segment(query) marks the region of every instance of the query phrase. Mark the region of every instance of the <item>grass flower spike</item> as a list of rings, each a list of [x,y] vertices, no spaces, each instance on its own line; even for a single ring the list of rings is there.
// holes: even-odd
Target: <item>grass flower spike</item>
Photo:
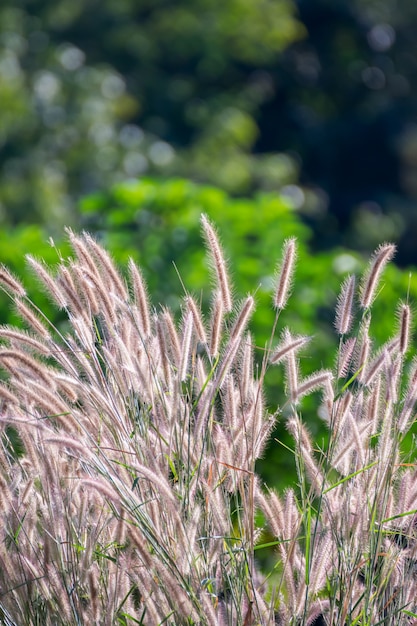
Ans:
[[[0,623],[9,626],[165,625],[174,626],[406,626],[417,623],[417,474],[407,435],[414,424],[417,398],[417,366],[415,357],[407,361],[412,346],[410,305],[399,304],[399,332],[375,350],[370,312],[382,270],[394,254],[394,246],[386,243],[377,250],[358,290],[363,316],[354,327],[355,277],[345,279],[337,305],[335,326],[340,339],[335,368],[304,373],[299,351],[315,348],[312,339],[283,328],[260,364],[256,341],[249,329],[256,299],[250,294],[235,308],[223,253],[213,226],[203,215],[202,226],[215,281],[210,312],[202,311],[199,301],[186,292],[178,317],[166,307],[152,308],[141,270],[130,259],[125,279],[108,254],[90,235],[67,232],[74,256],[53,270],[31,256],[28,260],[33,271],[67,319],[56,328],[30,300],[23,285],[4,267],[0,267],[0,282],[22,319],[22,327],[0,327]],[[280,493],[261,483],[256,464],[267,444],[280,445],[271,435],[278,416],[292,439],[298,481]],[[285,242],[272,303],[279,312],[287,304],[295,260],[295,240]],[[283,369],[287,396],[282,410],[268,410],[263,378],[269,366]],[[327,437],[315,442],[302,415],[307,396],[328,427]],[[270,545],[272,564],[263,570],[255,557]]]

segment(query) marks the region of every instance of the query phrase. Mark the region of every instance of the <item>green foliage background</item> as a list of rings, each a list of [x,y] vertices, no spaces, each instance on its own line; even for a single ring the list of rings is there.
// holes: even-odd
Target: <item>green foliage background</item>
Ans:
[[[277,158],[275,153],[257,157],[252,153],[259,131],[256,118],[260,106],[269,96],[268,86],[262,83],[262,69],[272,66],[284,48],[304,33],[291,0],[228,0],[163,1],[159,0],[78,0],[69,3],[65,0],[4,0],[0,7],[0,204],[4,223],[15,224],[22,220],[53,221],[56,231],[69,222],[76,224],[75,202],[81,195],[114,182],[144,174],[170,175],[175,173],[212,181],[232,191],[246,191],[269,180],[275,185],[295,178],[295,165],[286,157]]]
[[[249,195],[261,190],[276,190],[292,199],[312,228],[315,248],[321,250],[342,244],[365,253],[383,239],[400,241],[398,260],[404,265],[416,262],[416,133],[417,74],[415,70],[417,9],[409,0],[248,0],[60,0],[3,0],[0,4],[0,223],[7,227],[25,223],[46,223],[49,233],[60,233],[64,224],[79,227],[78,199],[128,178],[180,176],[215,185],[235,195]]]

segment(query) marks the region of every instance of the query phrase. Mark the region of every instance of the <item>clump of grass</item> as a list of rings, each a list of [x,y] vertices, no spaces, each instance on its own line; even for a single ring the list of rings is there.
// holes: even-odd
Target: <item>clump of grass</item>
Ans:
[[[254,341],[247,328],[256,303],[250,294],[236,305],[217,233],[205,216],[202,225],[214,276],[212,304],[207,320],[194,296],[186,294],[179,322],[167,308],[152,309],[140,270],[130,261],[127,285],[109,256],[90,235],[68,234],[75,256],[52,271],[35,258],[28,261],[58,307],[67,313],[66,331],[55,328],[28,297],[22,284],[3,267],[0,272],[0,283],[12,299],[26,329],[1,327],[0,364],[4,375],[0,386],[2,441],[0,449],[0,622],[8,625],[137,624],[150,625],[343,625],[417,624],[417,474],[402,452],[402,441],[414,422],[414,407],[417,397],[417,361],[406,362],[410,344],[411,311],[407,302],[399,305],[397,333],[375,353],[371,341],[371,307],[384,266],[394,254],[393,245],[380,246],[359,285],[360,320],[354,326],[355,280],[349,277],[341,288],[335,324],[341,338],[335,367],[303,377],[298,356],[310,339],[284,329],[274,337],[280,314],[288,299],[296,253],[294,239],[285,243],[272,304],[278,312],[269,350],[260,368],[254,368]],[[284,367],[287,392],[286,425],[293,438],[299,482],[280,494],[266,488],[256,474],[255,463],[264,451],[279,412],[267,411],[263,391],[264,374],[268,366]],[[322,394],[318,411],[328,425],[329,439],[325,449],[317,449],[302,419],[302,399],[317,390]],[[267,526],[277,553],[274,573],[259,572],[254,556]]]

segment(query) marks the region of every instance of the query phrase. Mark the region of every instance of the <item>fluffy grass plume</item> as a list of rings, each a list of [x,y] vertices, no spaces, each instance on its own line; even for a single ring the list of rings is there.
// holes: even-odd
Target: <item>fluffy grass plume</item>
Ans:
[[[178,321],[168,308],[152,308],[140,269],[130,260],[127,284],[110,257],[89,234],[68,233],[74,256],[53,270],[29,257],[31,268],[68,320],[58,330],[29,299],[22,284],[3,266],[0,281],[22,319],[22,328],[0,327],[0,406],[0,623],[10,626],[130,625],[211,626],[364,626],[417,624],[417,474],[413,463],[403,455],[403,440],[414,423],[417,394],[417,360],[406,361],[411,344],[411,309],[407,303],[398,305],[398,333],[374,354],[371,339],[370,310],[383,269],[395,250],[387,243],[376,251],[356,293],[354,277],[344,281],[334,322],[341,340],[335,367],[303,376],[298,354],[308,349],[309,338],[292,334],[288,327],[272,334],[271,348],[260,368],[254,366],[254,341],[248,329],[256,301],[251,295],[233,306],[226,263],[213,225],[203,216],[202,228],[215,278],[211,312],[204,316],[196,299],[186,293]],[[283,494],[267,488],[256,474],[255,464],[267,445],[279,411],[270,412],[265,406],[263,379],[267,367],[283,367],[288,397],[285,425],[293,438],[299,485],[289,485]],[[329,433],[327,447],[318,449],[302,419],[302,399],[313,392]],[[278,315],[288,300],[296,251],[293,238],[285,243],[273,300]],[[267,541],[276,561],[271,572],[259,571],[254,555]],[[359,302],[360,318],[354,323],[355,294]]]

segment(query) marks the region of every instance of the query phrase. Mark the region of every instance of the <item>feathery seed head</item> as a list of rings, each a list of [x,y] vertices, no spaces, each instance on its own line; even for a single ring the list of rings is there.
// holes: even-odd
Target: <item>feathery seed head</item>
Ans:
[[[296,353],[311,340],[311,337],[299,335],[293,336],[290,332],[288,328],[284,328],[281,335],[281,342],[275,349],[272,354],[269,361],[273,364],[277,364],[284,360],[290,353]]]
[[[333,373],[327,370],[322,370],[315,373],[308,377],[299,384],[297,391],[297,400],[304,396],[316,390],[321,388],[326,390],[331,383],[333,379]]]
[[[98,266],[104,284],[108,292],[114,291],[123,302],[127,300],[128,296],[125,284],[122,278],[117,270],[109,253],[97,243],[95,239],[88,233],[84,233],[83,238],[86,243],[86,246],[93,259],[96,259],[96,266]]]
[[[20,281],[16,279],[8,268],[3,265],[0,265],[0,285],[2,285],[5,290],[9,292],[15,296],[22,298],[26,296],[26,291]]]
[[[344,341],[341,341],[339,349],[337,353],[337,378],[343,378],[347,376],[351,366],[356,344],[356,337],[351,337]]]
[[[44,264],[38,261],[30,255],[26,256],[27,261],[37,276],[46,287],[49,293],[53,298],[60,308],[65,308],[66,304],[66,299],[56,280],[47,270]]]
[[[178,334],[170,310],[165,308],[162,313],[162,319],[164,323],[167,336],[169,338],[169,342],[170,350],[172,354],[173,360],[176,365],[180,362],[181,350]]]
[[[296,258],[296,238],[289,238],[284,243],[281,263],[277,272],[276,284],[273,301],[274,307],[277,309],[282,309],[286,306],[290,293]]]
[[[341,335],[345,335],[350,331],[352,323],[352,314],[353,302],[355,287],[355,276],[349,276],[342,285],[336,307],[336,312],[335,325],[337,332]]]
[[[215,357],[218,355],[221,338],[222,327],[224,314],[223,303],[223,299],[220,292],[217,291],[214,295],[211,314],[210,344],[209,347],[211,357]]]
[[[185,303],[188,309],[192,314],[195,330],[197,335],[199,339],[202,343],[207,344],[207,338],[206,333],[203,322],[202,315],[201,311],[192,296],[188,295],[185,298]]]
[[[188,311],[183,322],[182,338],[181,353],[181,358],[179,370],[179,377],[182,382],[186,379],[190,357],[191,349],[191,344],[193,329],[193,317],[191,311]]]
[[[363,309],[367,309],[371,306],[376,295],[376,291],[383,271],[385,267],[394,256],[396,248],[394,244],[385,243],[379,246],[372,257],[367,269],[362,278],[360,289],[360,304]]]
[[[130,277],[131,288],[133,292],[134,301],[139,311],[142,328],[145,337],[149,336],[151,332],[150,315],[149,308],[149,302],[146,284],[141,272],[132,259],[129,259],[128,266]]]
[[[398,314],[399,319],[400,323],[400,327],[399,338],[400,336],[399,345],[400,352],[403,356],[406,353],[409,347],[409,341],[411,322],[411,309],[409,305],[405,303],[400,303]]]
[[[226,312],[231,312],[233,306],[226,263],[224,257],[217,235],[214,228],[205,214],[201,215],[201,222],[205,239],[213,268],[216,274],[218,288],[222,296],[223,302],[223,307]]]
[[[87,268],[90,272],[90,273],[95,274],[98,280],[99,274],[99,269],[89,249],[88,244],[83,236],[77,236],[71,229],[67,228],[66,231],[72,248],[79,263],[81,267]]]
[[[234,324],[230,333],[230,341],[232,342],[240,340],[247,325],[250,317],[252,315],[255,305],[254,299],[252,296],[248,296],[244,302],[238,314]]]
[[[21,318],[41,337],[46,340],[50,340],[50,334],[45,326],[30,306],[25,303],[22,299],[16,298],[14,302],[17,311]]]

